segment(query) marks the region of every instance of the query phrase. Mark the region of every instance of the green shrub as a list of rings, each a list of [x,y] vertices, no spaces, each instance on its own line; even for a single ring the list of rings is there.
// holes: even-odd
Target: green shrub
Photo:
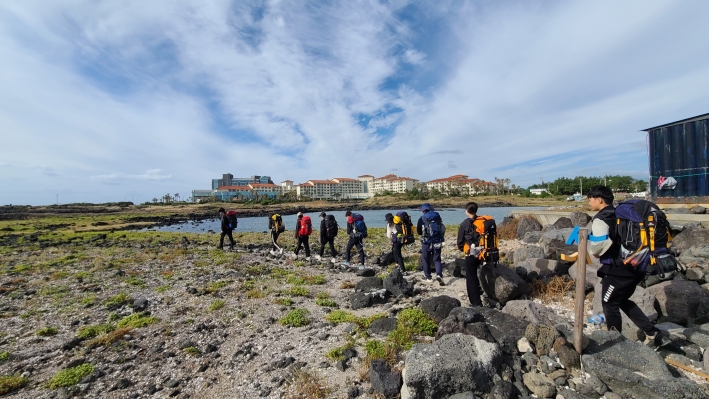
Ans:
[[[9,359],[10,357],[10,352],[6,351],[2,352],[0,352],[0,361],[5,361]]]
[[[256,288],[251,289],[246,292],[246,296],[249,298],[255,299],[262,298],[266,296],[266,292],[264,291],[260,288],[256,287]]]
[[[438,327],[434,320],[419,308],[412,308],[408,309],[402,310],[397,318],[397,328],[403,328],[411,330],[413,334],[419,335],[434,336]]]
[[[84,326],[80,327],[77,333],[78,338],[86,339],[93,338],[100,335],[108,333],[114,330],[113,326],[109,324],[100,324],[94,325]]]
[[[306,309],[293,309],[285,316],[279,320],[280,323],[287,326],[298,327],[306,325],[310,323],[310,321],[308,317],[309,313]]]
[[[0,396],[10,392],[20,389],[26,385],[30,381],[26,378],[18,375],[14,375],[10,376],[0,376]]]
[[[328,314],[325,319],[333,323],[338,324],[348,322],[354,323],[359,319],[355,315],[342,310],[337,310]]]
[[[376,340],[370,340],[365,343],[365,348],[367,355],[371,360],[380,359],[385,359],[387,356],[387,352],[385,346],[385,344],[380,341]]]
[[[134,313],[128,316],[127,316],[120,320],[117,324],[117,328],[131,327],[132,328],[139,328],[147,326],[155,323],[160,320],[155,317],[149,316],[142,313]]]
[[[91,364],[86,363],[78,366],[60,371],[48,381],[49,388],[54,389],[61,387],[71,386],[76,384],[85,376],[93,372],[94,368]]]
[[[320,306],[337,308],[339,306],[334,300],[321,298],[317,298],[316,300],[316,304]]]
[[[42,337],[53,336],[59,333],[58,332],[57,328],[53,327],[48,327],[41,329],[36,332],[36,336],[37,335]]]

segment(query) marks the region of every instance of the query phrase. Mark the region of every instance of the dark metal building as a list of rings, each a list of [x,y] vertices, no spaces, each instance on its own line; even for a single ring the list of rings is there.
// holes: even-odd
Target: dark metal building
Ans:
[[[648,133],[649,168],[650,176],[650,192],[653,199],[659,203],[682,202],[707,202],[709,198],[709,113],[698,116],[642,130]],[[658,189],[658,181],[661,177],[674,178],[677,183],[674,189]]]

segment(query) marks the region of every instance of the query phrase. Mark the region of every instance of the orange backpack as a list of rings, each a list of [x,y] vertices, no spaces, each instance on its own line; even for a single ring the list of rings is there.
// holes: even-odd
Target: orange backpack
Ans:
[[[498,240],[495,219],[488,215],[482,215],[475,218],[473,222],[475,229],[479,236],[478,242],[473,244],[483,248],[477,258],[483,261],[490,263],[497,263],[499,259]],[[467,255],[470,248],[469,244],[465,243],[464,250]]]

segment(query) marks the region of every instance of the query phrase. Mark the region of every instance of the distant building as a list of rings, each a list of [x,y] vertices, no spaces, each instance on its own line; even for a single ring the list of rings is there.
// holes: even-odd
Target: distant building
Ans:
[[[305,197],[316,199],[357,199],[366,198],[367,196],[363,191],[363,185],[361,181],[349,178],[334,178],[330,180],[310,180],[295,186],[298,198]]]
[[[705,202],[709,199],[709,180],[707,176],[709,169],[709,113],[646,129],[648,140],[650,187],[650,194],[654,201],[664,203],[679,202],[678,198],[685,198],[684,202],[688,201]],[[661,189],[658,185],[658,180],[662,181],[671,177],[677,184],[664,184]]]
[[[537,188],[535,189],[531,189],[529,190],[531,194],[536,195],[540,195],[545,192],[549,193],[548,189],[541,188]]]
[[[406,177],[400,177],[393,174],[390,174],[379,178],[372,178],[369,191],[373,194],[380,194],[384,192],[399,193],[404,193],[408,190],[412,190],[418,181],[418,180]]]
[[[215,190],[221,187],[226,186],[245,186],[251,183],[264,184],[273,184],[273,182],[269,176],[258,176],[254,175],[249,178],[234,178],[232,174],[228,173],[227,174],[223,174],[221,179],[212,179],[212,189]]]
[[[496,186],[494,183],[488,182],[475,178],[470,179],[467,175],[460,174],[444,178],[437,179],[424,183],[429,190],[435,189],[447,195],[454,191],[457,191],[462,194],[469,195],[478,194],[484,192],[493,192]]]

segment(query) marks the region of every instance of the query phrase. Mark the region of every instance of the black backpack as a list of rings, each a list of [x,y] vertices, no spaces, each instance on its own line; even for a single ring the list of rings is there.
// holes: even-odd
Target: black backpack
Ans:
[[[226,212],[226,216],[228,220],[230,229],[236,229],[238,224],[237,215],[236,211],[230,210]]]
[[[334,215],[328,215],[326,221],[326,233],[328,238],[333,238],[337,236],[339,229],[339,227],[335,218]]]
[[[620,257],[624,264],[628,265],[647,275],[658,275],[662,280],[673,277],[678,268],[677,261],[669,250],[671,239],[669,224],[665,215],[654,203],[645,200],[635,199],[619,203],[615,210],[616,224],[616,238],[620,245]]]

